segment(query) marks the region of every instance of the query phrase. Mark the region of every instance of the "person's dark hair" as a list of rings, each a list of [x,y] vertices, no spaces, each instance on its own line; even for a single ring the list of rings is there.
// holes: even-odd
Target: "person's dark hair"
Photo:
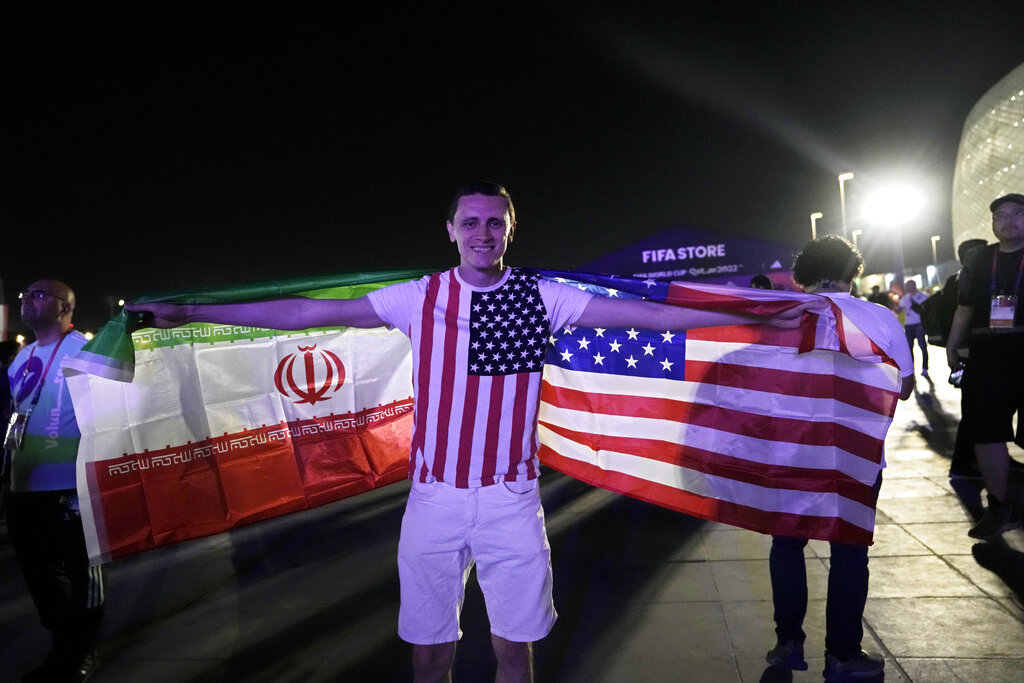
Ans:
[[[805,287],[815,285],[823,281],[838,281],[851,282],[862,273],[864,262],[861,253],[848,241],[837,235],[827,235],[808,242],[795,260],[793,266],[793,279],[796,283]]]
[[[774,289],[774,286],[771,280],[766,274],[761,273],[751,277],[750,284],[751,288],[770,289]]]
[[[459,201],[462,197],[477,194],[488,196],[499,196],[504,198],[507,202],[510,221],[514,226],[515,222],[515,209],[509,192],[501,185],[486,181],[476,181],[460,187],[455,193],[450,205],[448,220],[450,222],[454,221]]]
[[[975,249],[986,245],[987,241],[985,239],[975,238],[966,240],[960,243],[957,248],[958,258],[963,264],[969,252]]]

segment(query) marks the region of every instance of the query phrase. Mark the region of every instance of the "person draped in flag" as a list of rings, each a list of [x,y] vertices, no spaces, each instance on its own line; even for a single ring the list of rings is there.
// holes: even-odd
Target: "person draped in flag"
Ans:
[[[296,299],[223,305],[137,304],[127,308],[147,314],[147,324],[164,328],[197,321],[288,329],[340,326],[398,328],[410,338],[413,352],[414,424],[409,466],[412,484],[401,531],[398,560],[401,596],[398,632],[412,647],[416,680],[448,680],[460,632],[459,619],[467,577],[474,564],[487,607],[499,681],[532,680],[532,642],[547,636],[555,621],[550,555],[538,485],[537,412],[545,346],[551,331],[571,324],[587,327],[639,327],[669,330],[759,322],[795,329],[808,302],[772,317],[695,310],[636,299],[606,299],[505,265],[504,256],[516,232],[515,210],[507,189],[494,183],[478,182],[461,187],[453,196],[446,226],[449,239],[458,246],[459,266],[415,281],[392,285],[353,300]]]
[[[857,249],[839,236],[828,235],[809,242],[795,259],[792,278],[807,293],[821,294],[832,302],[879,346],[881,353],[899,368],[901,377],[900,400],[906,400],[912,394],[915,384],[913,361],[909,344],[899,321],[888,308],[851,296],[851,285],[863,270],[863,258]],[[874,676],[883,672],[884,662],[880,657],[866,653],[860,648],[863,635],[862,619],[868,591],[868,547],[832,541],[830,545],[830,563],[827,593],[825,667],[823,674],[826,681],[856,680]],[[767,663],[780,668],[804,670],[808,667],[803,655],[805,636],[802,626],[808,603],[804,549],[808,539],[773,535],[769,561],[776,627],[777,643],[766,655]],[[881,485],[880,470],[873,489],[876,498]]]

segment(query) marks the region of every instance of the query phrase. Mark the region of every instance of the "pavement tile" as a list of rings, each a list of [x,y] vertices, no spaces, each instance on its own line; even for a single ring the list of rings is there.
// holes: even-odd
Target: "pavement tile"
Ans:
[[[763,560],[741,560],[712,562],[711,566],[720,599],[723,603],[741,601],[771,599],[771,587],[768,560]],[[824,598],[827,591],[827,571],[820,560],[812,559],[806,561],[809,599]]]
[[[725,560],[766,559],[769,553],[772,541],[771,536],[748,530],[730,527],[701,533],[701,539],[707,559],[711,561]]]
[[[668,563],[658,578],[659,586],[650,593],[648,600],[652,602],[696,602],[717,600],[717,590],[710,564],[706,562]]]
[[[961,522],[931,522],[906,524],[903,528],[915,539],[924,545],[932,552],[939,555],[970,555],[971,547],[976,541],[968,536],[968,532],[971,526],[971,522],[963,521]]]
[[[1009,614],[993,601],[986,598],[905,598],[893,599],[869,597],[864,619],[894,657],[956,658],[1019,657],[1024,639],[1024,624]]]
[[[733,648],[738,657],[760,657],[760,661],[764,663],[764,655],[776,642],[775,625],[773,619],[773,603],[769,600],[734,602],[724,602],[722,607]],[[805,656],[820,656],[824,649],[825,631],[825,599],[810,599],[803,626],[806,636]]]
[[[1011,596],[1006,598],[997,598],[996,602],[1005,610],[1019,620],[1019,621],[1024,622],[1024,603],[1023,605],[1019,596]]]
[[[896,523],[933,522],[950,522],[971,521],[970,516],[958,505],[955,496],[936,496],[924,498],[892,498],[879,501],[878,508]]]
[[[673,562],[703,562],[708,559],[702,537],[703,533],[697,533],[681,538],[676,550],[668,557],[668,561]]]
[[[993,683],[1018,683],[1024,679],[1024,658],[1016,659],[929,659],[906,658],[900,662],[905,671],[916,681],[957,681]]]
[[[924,555],[931,554],[930,550],[914,538],[904,527],[894,524],[876,524],[874,535],[874,543],[869,550],[869,558],[888,556],[907,555]],[[828,544],[825,544],[826,554],[829,548]]]
[[[723,614],[720,604],[716,602],[699,603],[651,603],[644,610],[629,614],[632,622],[621,631],[622,636],[615,648],[595,657],[595,661],[611,666],[622,661],[653,659],[671,659],[674,652],[679,658],[693,657],[695,648],[699,648],[701,656],[712,659],[730,659],[732,652]]]
[[[592,668],[587,680],[605,683],[620,683],[624,681],[642,681],[646,683],[677,683],[681,681],[714,681],[723,683],[741,680],[735,661],[730,657],[713,658],[709,657],[696,658],[623,657],[614,659],[601,667]]]
[[[887,487],[885,477],[888,470],[883,475],[883,484],[879,493],[879,500],[883,501],[891,499],[933,497],[953,494],[951,490],[936,483],[929,479],[917,476],[895,481]]]
[[[976,586],[938,557],[930,555],[920,556],[878,557],[869,560],[870,581],[869,597],[880,598],[980,597],[984,595]]]
[[[1012,595],[1012,590],[997,574],[977,564],[973,556],[969,555],[945,555],[944,559],[976,586],[987,594],[997,597],[1008,597]]]

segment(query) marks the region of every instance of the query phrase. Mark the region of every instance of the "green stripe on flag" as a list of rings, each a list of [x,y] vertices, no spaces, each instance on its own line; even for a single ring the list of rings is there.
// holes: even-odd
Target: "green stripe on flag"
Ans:
[[[281,331],[250,327],[215,325],[196,323],[169,330],[142,328],[143,316],[122,309],[113,319],[103,326],[94,338],[85,345],[81,351],[69,360],[65,373],[87,373],[118,381],[130,382],[134,375],[135,351],[187,344],[225,342],[282,336],[306,336],[310,331]],[[186,304],[220,304],[292,298],[342,299],[359,297],[390,284],[418,278],[434,271],[416,270],[395,270],[310,277],[179,291],[138,297],[132,303],[168,302]]]

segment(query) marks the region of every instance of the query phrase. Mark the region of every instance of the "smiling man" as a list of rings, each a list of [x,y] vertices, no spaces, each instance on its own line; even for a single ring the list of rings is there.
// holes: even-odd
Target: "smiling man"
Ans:
[[[459,619],[468,572],[475,566],[487,607],[500,682],[532,680],[532,642],[546,636],[555,622],[550,556],[539,492],[536,421],[545,347],[550,331],[570,324],[591,327],[636,327],[671,330],[766,321],[754,316],[695,310],[639,300],[601,298],[505,265],[504,256],[516,232],[515,208],[504,186],[479,181],[460,188],[453,197],[446,226],[449,239],[458,246],[459,266],[413,281],[388,286],[357,299],[339,300],[305,299],[222,305],[138,304],[128,309],[152,313],[152,326],[167,327],[199,321],[290,329],[338,326],[371,327],[386,325],[403,331],[412,341],[415,406],[409,472],[412,485],[401,532],[398,561],[401,589],[398,635],[413,645],[413,663],[417,681],[448,680],[460,631]],[[768,322],[781,327],[797,327],[806,303]]]
[[[964,419],[970,424],[975,453],[988,493],[988,506],[984,515],[969,532],[970,536],[981,539],[993,538],[1020,525],[1020,515],[1007,500],[1007,483],[1010,467],[1009,440],[1024,446],[1024,353],[1024,307],[1020,304],[1024,294],[1024,194],[1008,194],[991,202],[992,228],[998,243],[973,250],[959,278],[959,299],[946,347],[948,364],[954,369],[959,360],[957,350],[966,339],[968,347],[967,367],[962,382]],[[1014,412],[1019,420],[1015,437],[1013,429]]]

